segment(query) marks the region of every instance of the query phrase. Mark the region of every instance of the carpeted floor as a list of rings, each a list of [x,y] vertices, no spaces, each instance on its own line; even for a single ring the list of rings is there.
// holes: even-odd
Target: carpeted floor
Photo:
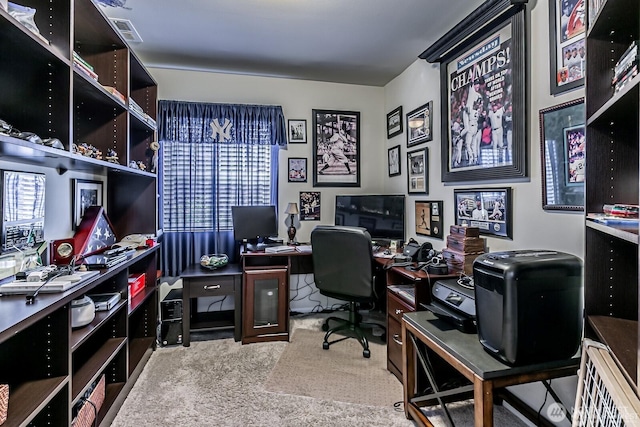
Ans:
[[[292,322],[292,339],[290,343],[282,342],[242,345],[229,338],[192,342],[189,348],[180,346],[161,348],[154,352],[111,425],[115,427],[224,426],[271,426],[284,427],[315,426],[351,426],[410,427],[416,424],[406,419],[401,407],[395,409],[392,403],[402,399],[400,383],[390,388],[387,402],[349,403],[330,396],[314,397],[270,391],[279,369],[286,368],[286,358],[278,368],[280,358],[288,357],[287,347],[295,346],[298,340],[315,333],[317,345],[305,344],[307,354],[339,354],[333,348],[328,351],[321,350],[322,334],[320,327],[321,319],[309,318]],[[463,403],[450,406],[457,426],[473,426],[473,404]],[[354,393],[365,395],[372,391],[367,384],[344,374],[327,378],[338,387],[345,387],[339,381],[356,382],[361,386]],[[522,425],[517,418],[503,408],[497,407],[495,426],[513,426]],[[428,411],[435,426],[446,426],[439,410]],[[303,374],[295,370],[292,362],[288,376],[303,383]],[[361,351],[356,348],[354,360],[363,360]],[[377,347],[370,360],[376,362]],[[324,381],[324,375],[315,380]]]

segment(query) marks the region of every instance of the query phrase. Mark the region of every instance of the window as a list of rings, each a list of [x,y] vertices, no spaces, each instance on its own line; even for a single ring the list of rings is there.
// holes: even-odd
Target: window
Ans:
[[[234,205],[263,204],[267,205],[271,204],[274,189],[271,184],[272,155],[277,158],[277,151],[270,145],[258,145],[172,142],[163,146],[162,213],[163,229],[168,232],[195,231],[228,231],[232,229],[231,211],[230,207]]]

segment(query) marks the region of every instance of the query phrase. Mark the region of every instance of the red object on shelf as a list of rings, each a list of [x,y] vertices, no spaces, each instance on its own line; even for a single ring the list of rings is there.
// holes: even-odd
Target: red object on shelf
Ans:
[[[142,273],[138,274],[131,274],[128,279],[129,287],[129,293],[130,299],[134,297],[144,289],[146,280],[146,273]]]

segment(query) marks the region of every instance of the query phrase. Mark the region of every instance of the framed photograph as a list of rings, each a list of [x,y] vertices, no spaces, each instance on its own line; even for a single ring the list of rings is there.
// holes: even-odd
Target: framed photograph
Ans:
[[[546,210],[557,210],[584,211],[585,191],[584,183],[586,154],[585,147],[586,142],[585,125],[585,108],[584,97],[540,110],[539,115],[541,154],[542,190],[542,207]]]
[[[415,230],[416,234],[443,239],[443,221],[442,217],[443,211],[443,201],[415,201]]]
[[[300,192],[299,200],[300,212],[299,217],[300,221],[318,221],[322,218],[320,217],[321,209],[321,192]]]
[[[408,153],[407,158],[408,184],[408,193],[415,193],[428,194],[428,148],[416,150]]]
[[[400,150],[400,145],[398,145],[389,149],[388,150],[388,173],[389,177],[396,176],[401,174]]]
[[[287,121],[288,125],[287,127],[288,129],[289,143],[307,143],[307,128],[305,119],[292,119]]]
[[[307,158],[288,158],[288,182],[307,182]]]
[[[102,181],[87,180],[81,179],[73,179],[73,219],[72,224],[74,229],[79,225],[86,209],[90,206],[103,206],[103,185]]]
[[[442,103],[442,182],[510,180],[527,176],[526,98],[525,53],[525,13],[523,9],[517,8],[500,16],[465,39],[442,60],[441,71]]]
[[[407,148],[424,142],[432,141],[432,122],[431,115],[433,107],[433,102],[429,100],[429,102],[408,113],[406,117],[407,125]]]
[[[313,109],[313,151],[314,155],[313,164],[313,187],[360,187],[360,113],[349,111],[319,110]]]
[[[403,125],[402,106],[400,106],[387,114],[387,139],[389,139],[403,133]]]
[[[554,95],[583,86],[586,72],[586,48],[585,44],[586,26],[586,0],[549,0],[550,66],[550,79],[551,85],[550,92]]]
[[[454,190],[454,200],[456,204],[455,225],[478,227],[481,234],[489,236],[507,238],[512,239],[512,200],[511,196],[512,192],[510,187],[504,188],[468,189],[458,189]]]

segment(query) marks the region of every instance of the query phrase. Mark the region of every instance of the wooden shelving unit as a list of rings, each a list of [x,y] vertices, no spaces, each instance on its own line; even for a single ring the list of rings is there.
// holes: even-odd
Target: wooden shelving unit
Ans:
[[[604,204],[622,203],[639,204],[640,161],[640,130],[638,125],[640,112],[640,76],[633,77],[620,92],[615,93],[612,83],[615,65],[632,42],[640,38],[640,0],[606,0],[589,20],[590,24],[587,34],[587,68],[586,99],[587,146],[585,212],[602,212]],[[638,230],[604,225],[585,219],[585,295],[586,333],[608,345],[631,385],[638,391],[638,264]]]
[[[24,0],[20,4],[36,9],[35,20],[43,38],[33,33],[0,8],[0,51],[9,59],[0,69],[0,118],[20,131],[35,133],[43,139],[56,137],[64,144],[64,150],[36,144],[0,133],[0,160],[10,162],[15,169],[30,166],[54,170],[64,179],[68,171],[79,171],[101,177],[105,183],[107,214],[119,239],[131,233],[155,234],[157,230],[157,182],[155,172],[130,167],[131,162],[150,164],[149,145],[156,140],[157,84],[101,10],[92,0]],[[24,295],[0,296],[0,383],[10,384],[8,419],[3,426],[70,425],[74,407],[94,382],[104,375],[106,379],[106,397],[98,416],[98,425],[108,425],[156,344],[158,246],[137,252],[134,257],[88,280],[78,287],[59,294],[40,294],[33,305],[26,305]],[[75,329],[70,326],[70,302],[84,294],[119,292],[122,298],[110,311],[97,313],[90,325]],[[128,276],[146,273],[145,290],[128,301]],[[73,61],[74,51],[91,65],[98,76],[97,81],[76,68]],[[73,149],[83,143],[91,144],[103,153],[103,160],[84,156]],[[105,160],[109,148],[118,154],[117,164]],[[115,88],[125,99],[113,95],[106,87]],[[129,100],[134,100],[143,111],[134,110]],[[70,198],[59,203],[72,203]]]

